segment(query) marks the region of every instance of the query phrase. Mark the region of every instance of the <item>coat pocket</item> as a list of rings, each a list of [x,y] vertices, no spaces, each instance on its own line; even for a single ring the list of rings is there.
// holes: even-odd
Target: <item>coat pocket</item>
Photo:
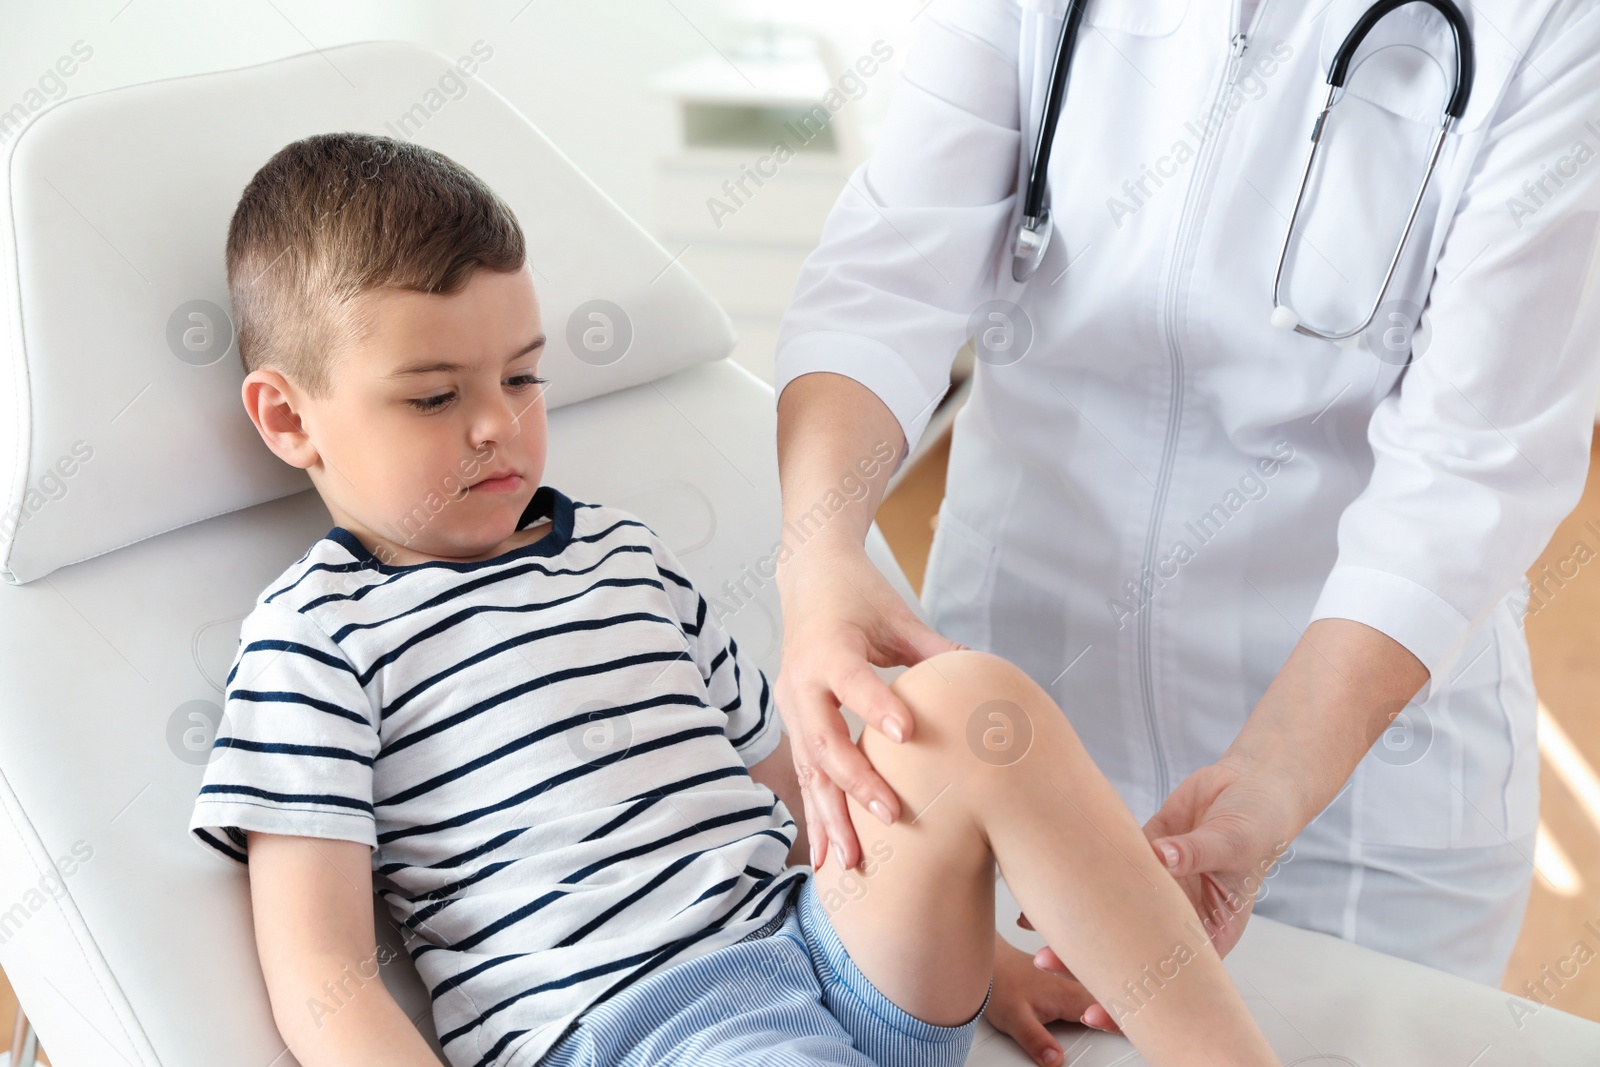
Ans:
[[[1525,637],[1517,620],[1517,602],[1508,596],[1491,612],[1490,621],[1470,638],[1449,680],[1422,705],[1411,704],[1388,726],[1357,768],[1355,787],[1361,839],[1369,844],[1435,848],[1488,847],[1519,840],[1533,833],[1538,819],[1538,755],[1534,732],[1537,706]]]
[[[1084,15],[1084,23],[1094,27],[1142,36],[1165,36],[1175,31],[1181,23],[1192,0],[1140,0],[1136,3],[1109,3],[1098,0],[1090,3]],[[1061,4],[1063,18],[1066,4]]]
[[[1417,3],[1399,7],[1375,23],[1352,55],[1343,95],[1361,99],[1392,114],[1437,129],[1453,88],[1456,61],[1452,34],[1447,20],[1429,5]],[[1483,127],[1496,109],[1517,57],[1492,24],[1469,13],[1468,22],[1472,29],[1474,74],[1466,108],[1452,129],[1463,134]],[[1371,6],[1370,0],[1333,0],[1324,18],[1318,53],[1319,67],[1325,77],[1348,33]],[[1472,11],[1499,5],[1471,4]],[[1508,25],[1507,17],[1497,13],[1493,17]]]
[[[1456,57],[1448,22],[1427,4],[1412,4],[1396,9],[1375,24],[1352,54],[1343,88],[1329,111],[1284,268],[1283,297],[1305,324],[1324,332],[1342,332],[1362,322],[1377,298],[1424,177],[1454,85]],[[1383,395],[1427,342],[1424,316],[1438,242],[1448,225],[1455,169],[1494,113],[1516,60],[1482,22],[1473,45],[1475,73],[1465,112],[1448,135],[1392,280],[1363,336],[1363,346],[1379,359],[1376,393]],[[1317,46],[1318,98],[1306,117],[1308,131],[1326,96],[1326,77],[1349,31],[1371,5],[1365,0],[1333,0],[1324,18]],[[1310,145],[1302,141],[1286,166],[1298,167]]]

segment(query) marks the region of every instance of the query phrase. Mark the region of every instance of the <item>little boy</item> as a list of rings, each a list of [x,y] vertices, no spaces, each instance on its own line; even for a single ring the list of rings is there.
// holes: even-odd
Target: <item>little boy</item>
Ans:
[[[380,980],[371,899],[381,895],[429,992],[436,1031],[453,1067],[635,1063],[962,1064],[991,986],[995,863],[1060,958],[1102,1003],[1133,982],[1149,996],[1120,1023],[1151,1064],[1276,1064],[1184,896],[1046,694],[1006,661],[972,650],[933,656],[894,681],[917,720],[914,740],[896,746],[863,736],[871,761],[920,814],[882,829],[862,873],[806,866],[798,787],[767,679],[723,629],[664,542],[634,515],[541,484],[547,440],[539,360],[545,341],[520,227],[510,209],[474,176],[437,152],[381,137],[330,133],[287,145],[247,185],[230,226],[226,260],[251,420],[278,457],[307,471],[337,524],[263,591],[243,624],[220,729],[189,826],[196,839],[249,870],[257,945],[276,1023],[302,1067],[438,1064]],[[967,737],[998,710],[1031,737],[1015,758],[976,757]]]

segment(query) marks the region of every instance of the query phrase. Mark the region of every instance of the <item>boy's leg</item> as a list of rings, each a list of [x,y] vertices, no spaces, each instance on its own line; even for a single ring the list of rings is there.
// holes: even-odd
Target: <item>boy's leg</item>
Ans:
[[[1082,747],[1065,716],[1045,691],[1008,661],[985,652],[963,650],[936,655],[906,671],[891,685],[916,717],[911,740],[898,745],[867,730],[858,744],[903,802],[903,818],[886,828],[852,799],[847,803],[863,846],[864,868],[846,871],[830,860],[816,876],[816,890],[845,949],[869,981],[913,1017],[941,1026],[969,1020],[983,1002],[993,965],[995,863],[1034,926],[1088,990],[1105,1006],[1151,1064],[1278,1064],[1207,938],[1193,906],[1156,857],[1134,817]]]

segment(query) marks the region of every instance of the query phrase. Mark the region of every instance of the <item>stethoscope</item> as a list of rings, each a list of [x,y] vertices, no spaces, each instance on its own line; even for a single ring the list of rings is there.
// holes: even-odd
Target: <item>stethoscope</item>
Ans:
[[[1463,14],[1451,0],[1378,0],[1355,23],[1336,52],[1327,78],[1330,88],[1326,102],[1316,117],[1310,135],[1311,144],[1279,254],[1273,282],[1271,322],[1277,326],[1353,348],[1381,307],[1407,242],[1443,146],[1445,136],[1466,109],[1474,74],[1472,35]],[[1373,27],[1393,10],[1412,2],[1428,3],[1450,23],[1455,55],[1454,86],[1422,180],[1378,294],[1369,312],[1358,326],[1344,331],[1323,332],[1301,323],[1298,314],[1280,299],[1281,279],[1290,241],[1330,110],[1344,84],[1353,54]],[[1042,260],[1052,232],[1051,214],[1045,203],[1048,162],[1078,31],[1088,0],[1070,0],[1049,81],[1040,128],[1032,157],[1022,215],[1014,243],[1012,277],[1022,283],[1034,274]]]

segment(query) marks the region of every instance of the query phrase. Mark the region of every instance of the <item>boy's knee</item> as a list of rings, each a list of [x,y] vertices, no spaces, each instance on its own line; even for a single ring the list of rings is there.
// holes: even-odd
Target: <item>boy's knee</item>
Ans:
[[[908,669],[891,683],[891,689],[910,707],[915,718],[913,737],[968,752],[982,763],[1005,766],[1025,754],[1034,733],[1033,715],[1051,704],[1040,689],[1020,668],[1001,656],[978,650],[956,650],[933,655]]]
[[[935,654],[912,666],[891,683],[891,688],[904,699],[932,706],[958,706],[971,699],[1003,694],[1020,695],[1021,690],[1034,685],[1020,669],[1003,657],[982,650],[960,649]]]

